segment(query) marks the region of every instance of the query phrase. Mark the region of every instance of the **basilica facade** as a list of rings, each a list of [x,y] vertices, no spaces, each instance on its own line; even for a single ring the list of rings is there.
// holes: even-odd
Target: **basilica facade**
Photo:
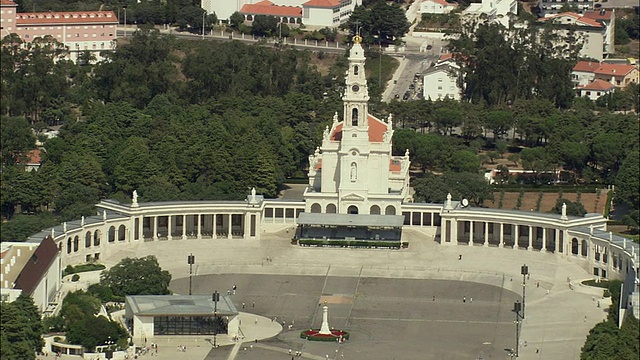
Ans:
[[[402,202],[411,202],[409,190],[409,169],[410,163],[408,150],[403,156],[392,156],[392,145],[393,127],[391,114],[386,120],[381,120],[368,113],[368,102],[369,98],[364,67],[366,59],[360,36],[355,36],[349,56],[349,66],[346,77],[346,87],[343,99],[343,110],[342,119],[335,113],[331,127],[327,127],[324,132],[321,146],[309,158],[309,185],[304,194],[306,213],[386,215],[400,215]]]

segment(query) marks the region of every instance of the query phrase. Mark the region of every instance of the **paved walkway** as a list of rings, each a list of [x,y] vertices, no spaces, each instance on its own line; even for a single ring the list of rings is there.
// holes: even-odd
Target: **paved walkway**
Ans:
[[[404,240],[410,242],[410,248],[401,250],[384,250],[305,248],[290,245],[291,228],[271,234],[263,234],[263,240],[185,240],[135,243],[128,247],[112,247],[113,252],[104,254],[107,265],[112,266],[124,257],[137,257],[155,254],[163,268],[171,272],[174,280],[189,276],[186,258],[189,253],[196,254],[195,275],[228,273],[251,274],[321,275],[427,279],[446,279],[477,282],[500,286],[520,294],[522,290],[521,265],[527,263],[531,274],[526,286],[526,317],[523,321],[520,346],[520,359],[577,359],[589,329],[606,317],[608,299],[602,299],[602,290],[581,286],[580,280],[592,277],[569,258],[521,250],[490,248],[475,246],[442,246],[434,242],[432,233],[413,230],[403,231]],[[202,339],[184,338],[172,338],[160,340],[157,359],[204,359],[211,349],[211,344]],[[237,352],[258,342],[256,346],[262,346],[260,340],[276,336],[283,328],[267,319],[248,313],[241,313],[246,344],[234,344],[227,359],[234,359]],[[183,355],[177,351],[177,345],[186,345],[189,353]],[[233,344],[231,340],[218,335],[218,343]],[[306,358],[313,359],[318,358],[305,353]]]

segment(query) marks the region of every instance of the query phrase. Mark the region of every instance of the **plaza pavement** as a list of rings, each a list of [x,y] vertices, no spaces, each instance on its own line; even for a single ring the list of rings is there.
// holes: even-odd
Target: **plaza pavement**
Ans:
[[[602,298],[602,290],[581,286],[579,281],[593,277],[566,257],[521,250],[463,246],[441,246],[433,241],[433,233],[410,230],[403,231],[403,241],[410,241],[409,249],[395,250],[313,248],[291,245],[290,240],[293,229],[290,225],[273,225],[273,233],[262,233],[262,240],[180,240],[132,243],[128,246],[112,246],[103,256],[108,267],[125,257],[141,257],[154,253],[163,268],[172,273],[173,280],[188,277],[187,255],[193,253],[196,257],[195,276],[210,274],[247,274],[302,275],[454,280],[475,282],[499,286],[518,294],[522,293],[521,264],[527,264],[531,273],[526,285],[526,317],[523,322],[520,340],[520,359],[577,360],[589,329],[605,318],[609,300]],[[234,345],[217,349],[215,358],[237,359],[239,351],[248,354],[254,349],[270,347],[260,341],[277,336],[283,328],[266,318],[248,313],[240,313],[247,343],[234,343],[225,336],[218,336],[218,343]],[[212,346],[202,338],[172,337],[158,341],[159,349],[156,359],[206,359]],[[87,280],[82,277],[78,284],[65,282],[65,286],[70,290]],[[187,345],[187,353],[177,352],[177,345]],[[317,355],[304,354],[305,359],[325,359]],[[288,359],[287,349],[270,349],[281,352]],[[134,339],[139,346],[140,339]]]

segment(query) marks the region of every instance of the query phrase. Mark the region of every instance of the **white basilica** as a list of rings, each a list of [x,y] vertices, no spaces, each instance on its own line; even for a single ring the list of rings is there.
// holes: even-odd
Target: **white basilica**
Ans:
[[[322,144],[309,159],[309,185],[304,194],[306,213],[392,215],[400,215],[402,202],[409,202],[409,169],[410,163],[408,151],[403,157],[391,156],[393,128],[391,115],[385,122],[368,113],[368,102],[369,98],[364,70],[365,58],[360,36],[355,35],[349,58],[349,67],[346,77],[346,88],[343,98],[344,107],[342,120],[335,114],[331,128],[325,128]]]

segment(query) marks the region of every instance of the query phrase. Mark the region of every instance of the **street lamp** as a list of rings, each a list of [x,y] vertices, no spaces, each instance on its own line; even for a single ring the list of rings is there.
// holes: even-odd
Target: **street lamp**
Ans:
[[[127,35],[127,23],[126,18],[127,20],[126,6],[123,6],[124,16],[124,37],[128,36]]]
[[[189,274],[189,295],[192,295],[192,269],[193,265],[195,262],[195,256],[192,254],[188,255],[188,256]]]
[[[212,295],[212,300],[214,303],[214,336],[213,347],[216,348],[217,344],[216,340],[218,329],[218,318],[217,307],[217,303],[220,299],[220,295],[216,289]]]
[[[514,352],[515,357],[519,357],[519,347],[520,325],[520,321],[521,317],[520,313],[524,308],[520,302],[516,301],[514,304],[514,311],[516,319],[515,321],[516,331],[516,335],[515,354]]]
[[[523,275],[522,290],[523,295],[522,310],[522,319],[526,318],[525,317],[525,300],[526,290],[525,292],[526,286],[526,278],[529,273],[527,264],[523,264],[521,267],[521,274]]]
[[[205,18],[207,11],[206,13],[206,9],[203,13],[202,18],[202,40],[204,40],[205,34]]]
[[[108,339],[105,344],[107,345],[107,349],[105,349],[105,358],[108,360],[112,359],[114,351],[111,346],[114,344],[114,341],[112,341],[110,336],[108,336]]]

